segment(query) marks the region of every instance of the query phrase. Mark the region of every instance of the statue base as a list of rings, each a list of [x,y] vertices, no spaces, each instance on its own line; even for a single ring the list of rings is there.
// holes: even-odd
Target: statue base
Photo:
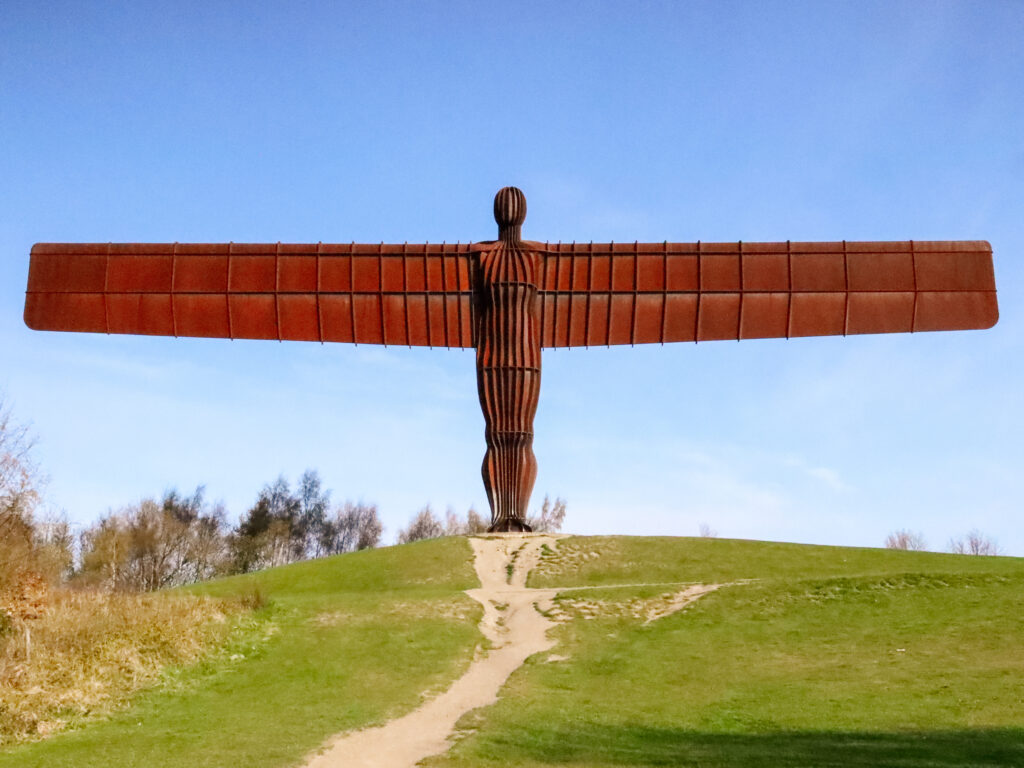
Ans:
[[[488,533],[505,533],[528,532],[533,532],[532,527],[523,520],[518,518],[509,518],[497,522],[491,525],[488,529]]]

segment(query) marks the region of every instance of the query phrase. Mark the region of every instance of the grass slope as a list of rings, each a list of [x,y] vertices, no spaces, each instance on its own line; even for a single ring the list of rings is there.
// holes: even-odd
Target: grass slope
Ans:
[[[234,648],[214,662],[176,674],[171,684],[138,696],[130,708],[112,718],[41,742],[0,752],[1,768],[86,768],[95,767],[200,768],[236,765],[273,767],[300,764],[303,757],[335,732],[383,722],[418,705],[423,691],[439,691],[464,671],[478,642],[479,607],[461,592],[476,585],[469,546],[462,539],[443,539],[401,547],[374,550],[299,564],[205,584],[194,591],[215,595],[235,595],[257,589],[268,595],[270,606],[258,612],[254,626],[236,640]]]
[[[537,656],[512,677],[497,706],[467,716],[461,725],[475,729],[447,755],[427,761],[431,768],[481,766],[820,766],[1024,766],[1024,559],[981,557],[724,540],[649,538],[572,538],[545,557],[529,585],[602,588],[561,592],[562,612],[578,618],[556,630],[561,642],[552,652],[568,659],[552,662]],[[609,585],[686,581],[726,583],[754,579],[718,589],[683,611],[645,626],[627,608],[680,587],[669,586],[614,588]]]
[[[711,768],[762,766],[894,766],[905,768],[1024,765],[1024,560],[710,539],[580,537],[561,540],[531,576],[530,586],[560,587],[557,612],[572,620],[557,627],[559,661],[539,654],[512,676],[497,705],[467,715],[461,724],[472,730],[446,755],[426,761],[431,768],[481,766],[699,766]],[[385,721],[417,706],[421,693],[441,690],[465,669],[477,644],[479,608],[460,591],[477,585],[465,540],[444,539],[306,563],[202,585],[196,592],[238,596],[258,587],[272,600],[227,654],[202,667],[186,669],[115,717],[42,742],[0,752],[0,768],[143,766],[150,768],[294,765],[332,733]],[[637,618],[684,582],[726,583],[684,610],[647,625]]]

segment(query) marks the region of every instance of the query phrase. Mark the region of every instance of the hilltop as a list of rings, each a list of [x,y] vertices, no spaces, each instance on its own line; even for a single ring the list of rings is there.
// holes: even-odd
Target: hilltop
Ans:
[[[496,704],[472,711],[457,722],[461,736],[447,753],[426,759],[427,766],[692,766],[813,765],[988,766],[1024,763],[1024,559],[710,539],[617,537],[567,537],[536,544],[536,566],[515,565],[519,546],[508,546],[510,590],[515,568],[538,598],[526,606],[549,622],[552,647],[532,656],[507,681]],[[485,640],[478,627],[485,611],[465,591],[478,587],[470,543],[464,538],[446,538],[311,561],[199,585],[193,591],[223,597],[258,590],[267,600],[239,651],[174,675],[172,683],[145,692],[112,718],[0,754],[0,768],[123,766],[300,766],[335,734],[383,724],[409,713],[446,690],[499,635]],[[512,622],[513,606],[491,605],[495,626]]]

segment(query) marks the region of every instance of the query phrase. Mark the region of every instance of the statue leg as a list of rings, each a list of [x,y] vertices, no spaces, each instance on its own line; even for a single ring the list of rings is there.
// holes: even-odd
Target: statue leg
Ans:
[[[536,478],[537,464],[533,449],[533,421],[539,396],[540,370],[488,368],[478,370],[478,380],[486,426],[485,433],[487,448],[482,467],[482,477],[492,512],[492,524],[489,530],[493,532],[532,531],[526,520],[529,501]]]

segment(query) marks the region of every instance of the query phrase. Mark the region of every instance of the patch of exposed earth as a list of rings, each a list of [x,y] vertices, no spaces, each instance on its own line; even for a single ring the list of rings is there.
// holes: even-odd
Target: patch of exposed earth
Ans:
[[[646,625],[680,611],[705,595],[726,585],[720,584],[690,584],[681,589],[646,598],[632,598],[621,600],[601,600],[577,597],[560,596],[555,603],[553,616],[560,620],[576,618],[588,619],[605,618],[627,618],[641,621]],[[567,590],[565,594],[573,594]]]

